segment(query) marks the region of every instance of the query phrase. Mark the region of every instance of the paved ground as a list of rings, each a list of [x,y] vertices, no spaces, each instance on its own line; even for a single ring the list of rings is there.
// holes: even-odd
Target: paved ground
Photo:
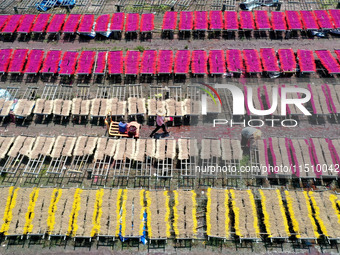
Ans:
[[[173,40],[163,39],[160,38],[160,32],[161,22],[158,27],[155,24],[155,31],[153,34],[153,39],[150,41],[130,40],[132,41],[120,40],[97,40],[93,39],[88,41],[79,41],[77,36],[75,41],[66,41],[62,35],[60,40],[50,41],[46,37],[44,41],[30,40],[26,42],[19,41],[17,37],[14,41],[1,41],[0,44],[1,48],[26,48],[31,49],[35,48],[47,50],[54,49],[60,49],[64,51],[69,50],[124,50],[132,50],[139,46],[141,46],[147,49],[168,49],[177,50],[186,48],[190,50],[201,49],[205,50],[216,49],[224,49],[233,48],[246,49],[253,48],[258,49],[266,47],[273,47],[274,49],[285,48],[292,48],[293,50],[302,49],[308,49],[312,50],[319,49],[326,49],[333,50],[340,38],[321,38],[309,39],[305,36],[296,38],[277,40],[270,40],[269,36],[258,39],[251,37],[249,40],[244,38],[240,40],[228,39],[207,39],[207,35],[205,40],[197,39],[182,40],[178,39],[177,34]]]
[[[101,136],[106,134],[106,129],[104,126],[80,125],[76,125],[70,124],[66,126],[50,124],[47,125],[43,124],[33,124],[26,127],[18,126],[14,124],[10,124],[5,127],[0,127],[0,135],[5,134],[12,134],[16,135],[25,134],[37,135],[42,134],[57,135],[61,134],[74,135],[83,135],[81,134],[97,135]],[[299,127],[292,128],[276,127],[272,127],[266,126],[261,129],[264,137],[282,136],[289,137],[305,137],[307,132],[308,136],[316,137],[324,137],[334,138],[340,136],[340,129],[339,125],[333,125],[329,124],[317,126],[308,124],[309,123],[301,121]],[[211,123],[198,126],[186,126],[174,127],[170,126],[169,130],[174,138],[187,137],[194,137],[198,139],[206,137],[214,137],[218,138],[225,137],[230,137],[234,139],[239,139],[242,126],[237,126],[232,128],[221,125],[214,128]],[[143,125],[141,129],[141,138],[147,138],[155,127]]]

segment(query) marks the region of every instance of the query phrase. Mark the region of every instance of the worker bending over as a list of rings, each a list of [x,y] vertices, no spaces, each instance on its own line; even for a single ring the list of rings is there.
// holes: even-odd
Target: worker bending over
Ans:
[[[241,130],[241,146],[245,154],[249,154],[250,150],[250,147],[254,145],[254,141],[257,140],[261,139],[261,136],[262,132],[258,129],[251,127],[247,127]]]

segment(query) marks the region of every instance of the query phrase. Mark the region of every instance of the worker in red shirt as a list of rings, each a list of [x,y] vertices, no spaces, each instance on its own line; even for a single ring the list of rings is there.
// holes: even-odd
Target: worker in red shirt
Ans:
[[[170,134],[169,133],[167,129],[166,123],[166,119],[164,115],[165,115],[162,109],[158,109],[157,111],[156,124],[156,128],[154,129],[150,135],[151,139],[157,131],[162,128],[164,135]]]

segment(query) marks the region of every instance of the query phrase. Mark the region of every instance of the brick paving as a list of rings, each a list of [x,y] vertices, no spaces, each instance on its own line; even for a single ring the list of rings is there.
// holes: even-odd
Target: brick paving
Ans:
[[[106,126],[97,126],[88,124],[86,125],[71,124],[65,125],[60,125],[51,123],[49,124],[36,124],[32,123],[28,126],[21,126],[11,123],[0,128],[0,135],[7,134],[11,134],[18,135],[22,134],[37,135],[43,134],[52,135],[66,134],[67,135],[80,135],[85,134],[102,136],[106,135]],[[312,125],[302,121],[298,126],[293,128],[265,126],[261,128],[264,138],[269,137],[304,137],[308,136],[315,137],[324,137],[333,138],[340,137],[340,129],[339,125],[326,123],[325,125]],[[198,126],[178,126],[180,127],[169,126],[169,131],[171,132],[171,136],[177,139],[183,137],[191,137],[199,139],[207,137],[217,137],[215,138],[229,137],[235,139],[240,139],[240,134],[242,126],[227,127],[223,125],[213,127],[212,123],[205,123]],[[147,138],[155,127],[146,125],[143,125],[141,129],[141,138]]]

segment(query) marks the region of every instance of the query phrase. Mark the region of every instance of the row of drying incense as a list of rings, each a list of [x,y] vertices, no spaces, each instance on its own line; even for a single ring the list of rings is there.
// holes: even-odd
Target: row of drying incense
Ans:
[[[48,116],[52,115],[61,117],[78,116],[86,116],[103,118],[107,115],[115,116],[136,115],[141,115],[156,116],[157,111],[160,109],[168,116],[176,117],[187,116],[200,115],[202,110],[201,102],[188,99],[181,101],[177,101],[172,98],[164,100],[148,99],[129,97],[127,101],[114,98],[109,99],[105,98],[86,99],[76,98],[72,100],[54,99],[41,99],[34,100],[20,99],[16,102],[13,100],[0,99],[0,117],[5,117],[9,115],[11,110],[13,110],[14,115],[20,117],[26,117],[32,114]],[[340,86],[326,84],[315,86],[309,84],[307,87],[311,94],[311,98],[308,104],[311,109],[311,114],[318,115],[340,114]],[[247,98],[250,89],[252,89],[252,101],[254,108],[260,110],[271,109],[273,100],[272,97],[274,86],[243,86],[245,93],[245,109],[248,116],[254,115],[249,109]],[[212,98],[207,98],[207,113],[216,113],[221,112],[221,107],[213,102]],[[303,113],[294,105],[287,105],[286,112],[289,115],[300,115]],[[281,90],[290,86],[278,85],[278,104],[280,104],[281,98]],[[300,97],[299,93],[291,93],[286,96],[291,99]],[[281,110],[277,108],[271,115],[277,116],[280,115]]]
[[[297,238],[308,239],[316,239],[323,235],[329,238],[339,238],[340,232],[340,212],[337,206],[340,203],[339,196],[331,192],[284,191],[282,194],[279,190],[259,190],[259,197],[261,201],[260,208],[263,214],[263,218],[260,218],[257,210],[254,194],[251,190],[236,190],[208,189],[207,196],[207,211],[206,215],[207,229],[207,235],[213,237],[230,238],[232,225],[230,215],[231,209],[234,214],[234,227],[236,235],[241,238],[256,239],[260,238],[260,225],[262,221],[265,226],[265,233],[271,238],[278,238],[287,239],[293,234],[288,226],[292,224],[294,233]],[[288,214],[285,209],[285,203],[288,208]]]
[[[273,48],[263,48],[259,50],[253,49],[249,49],[211,50],[207,52],[203,50],[179,50],[174,53],[172,50],[146,50],[142,53],[138,51],[127,51],[124,58],[123,51],[98,52],[98,54],[94,51],[83,51],[79,53],[75,51],[70,51],[64,52],[57,50],[48,51],[45,57],[45,51],[34,49],[30,51],[27,49],[4,49],[0,50],[0,73],[48,74],[71,75],[87,75],[92,74],[103,75],[107,72],[110,75],[135,75],[142,74],[146,75],[163,74],[185,74],[190,73],[200,75],[210,74],[241,73],[284,72],[296,72],[299,67],[301,73],[316,73],[316,59],[312,50],[297,50],[296,55],[292,49],[280,49],[276,52]],[[340,50],[335,50],[336,59],[329,50],[316,50],[315,53],[318,59],[329,74],[336,74],[340,73],[340,66],[338,61],[340,53]]]
[[[88,237],[99,236],[107,236],[111,237],[120,236],[124,238],[146,236],[152,239],[166,239],[170,237],[172,228],[177,239],[192,239],[197,237],[198,230],[197,211],[198,202],[194,191],[176,190],[172,192],[174,203],[171,207],[171,192],[165,191],[151,191],[128,189],[101,189],[97,190],[48,188],[22,188],[8,187],[0,189],[0,193],[4,198],[0,204],[0,217],[2,217],[1,232],[7,235],[42,235],[47,234],[61,236]],[[292,235],[304,239],[317,239],[322,235],[331,238],[339,238],[340,232],[340,212],[338,208],[340,201],[339,196],[330,191],[320,192],[268,190],[253,190],[214,189],[209,188],[207,193],[206,218],[207,236],[229,239],[233,228],[237,237],[248,239],[260,239],[261,235],[267,235],[271,238],[278,238],[287,239]],[[256,205],[255,196],[259,198],[262,203]],[[263,223],[266,232],[260,232],[260,227]]]
[[[340,145],[338,139],[316,138],[296,139],[271,137],[270,138],[257,141],[258,154],[259,158],[259,163],[262,167],[262,171],[259,171],[259,174],[266,175],[290,176],[292,175],[303,178],[311,178],[330,177],[337,178],[340,171],[339,167],[340,165]]]
[[[36,137],[26,136],[10,137],[0,136],[0,159],[4,159],[7,156],[15,159],[18,155],[26,156],[31,159],[36,159],[41,155],[53,158],[94,155],[94,161],[98,161],[102,160],[106,157],[111,157],[115,160],[124,160],[125,158],[140,162],[144,162],[146,156],[158,160],[172,159],[187,160],[191,157],[199,157],[204,161],[215,159],[215,164],[220,160],[228,162],[240,162],[242,158],[242,152],[239,140],[225,139],[202,139],[199,147],[196,139],[160,140],[156,141],[153,139],[140,139],[136,141],[132,139],[122,139],[118,140],[106,138],[100,138],[92,136],[60,136],[56,137],[40,136]],[[258,161],[254,162],[259,164],[258,173],[264,176],[274,174],[281,176],[289,176],[293,175],[304,178],[335,177],[339,176],[340,154],[340,144],[338,139],[317,138],[295,139],[270,137],[256,142],[256,146],[258,150]],[[178,155],[176,150],[178,147]],[[257,174],[256,170],[253,174]]]
[[[227,11],[223,13],[222,11],[197,11],[193,12],[187,11],[183,11],[179,13],[179,20],[178,27],[179,31],[204,30],[222,30],[233,31],[241,29],[246,30],[272,30],[277,31],[296,30],[310,30],[340,28],[340,14],[339,10],[322,10],[308,11],[304,10],[298,11],[272,12],[257,10],[253,12],[243,11],[238,12],[234,11]],[[83,15],[77,14],[71,14],[67,16],[66,14],[45,14],[33,15],[29,14],[21,15],[0,15],[0,33],[7,34],[16,32],[25,34],[32,33],[85,33],[89,33],[93,30],[96,32],[103,33],[113,31],[123,31],[125,23],[125,32],[151,32],[154,28],[154,13],[141,14],[133,13],[114,13],[101,15],[96,18],[95,15],[87,14]],[[162,30],[175,30],[177,27],[178,12],[166,12],[163,17]]]
[[[46,188],[4,188],[0,191],[4,197],[7,197],[1,205],[1,209],[3,220],[1,231],[8,235],[15,235],[32,234],[43,235],[47,233],[51,235],[72,236],[83,236],[90,237],[96,234],[115,236],[119,234],[119,215],[121,190],[93,190]]]
[[[145,231],[145,227],[148,226],[148,236],[151,238],[165,238],[170,237],[170,198],[167,191],[161,191],[127,190],[115,189],[85,190],[77,188],[66,189],[54,188],[21,188],[9,187],[0,189],[0,193],[4,198],[2,203],[0,203],[0,216],[2,220],[1,228],[1,232],[8,236],[13,235],[43,235],[47,234],[57,236],[92,237],[96,235],[113,237],[117,236],[128,237],[136,237],[143,236]],[[192,207],[194,211],[196,204],[193,204]],[[190,217],[196,216],[194,212]],[[180,205],[177,210],[180,211]],[[177,192],[182,195],[181,191]],[[174,221],[174,225],[178,222]],[[190,233],[194,230],[190,229]]]
[[[93,31],[100,33],[104,33],[112,31],[122,31],[125,23],[125,32],[132,32],[136,31],[145,32],[151,32],[154,28],[154,13],[141,14],[135,13],[115,13],[111,15],[109,14],[100,15],[95,20],[95,15],[87,14],[82,15],[78,14],[71,14],[67,16],[66,14],[57,14],[53,15],[49,14],[44,14],[34,15],[30,14],[20,15],[0,15],[0,33],[4,34],[15,33],[15,32],[24,34],[33,33],[77,33],[90,33]]]
[[[42,136],[34,137],[21,135],[17,137],[12,137],[0,136],[0,160],[7,156],[14,158],[20,154],[26,156],[31,159],[36,159],[40,155],[49,156],[53,158],[90,155],[94,155],[94,160],[102,160],[105,154],[112,157],[116,160],[123,160],[126,156],[128,159],[144,162],[144,155],[160,160],[168,159],[174,159],[177,154],[176,150],[178,145],[178,160],[186,160],[192,157],[197,157],[200,155],[203,160],[212,157],[220,157],[225,161],[229,161],[233,160],[240,161],[242,158],[242,153],[240,141],[224,138],[220,140],[202,139],[202,150],[199,149],[196,139],[185,139],[181,138],[177,140],[166,140],[142,139],[137,140],[131,139],[111,139],[104,137],[100,138],[93,136],[81,136],[77,137],[64,135],[56,137],[48,136]]]
[[[103,118],[108,115],[113,116],[121,116],[125,117],[126,114],[130,116],[137,115],[141,115],[156,116],[157,111],[160,109],[164,112],[166,116],[178,117],[190,115],[200,115],[202,107],[201,106],[201,102],[189,99],[185,99],[182,101],[177,101],[173,99],[162,100],[138,98],[130,98],[126,101],[118,100],[117,98],[105,99],[98,99],[87,100],[79,98],[75,98],[72,100],[67,100],[57,99],[53,100],[41,99],[34,100],[20,99],[16,102],[13,100],[0,99],[0,117],[7,117],[13,110],[13,114],[18,117],[29,117],[31,114],[48,116],[52,115],[61,117],[78,116],[90,117],[94,118],[98,117]],[[207,112],[219,112],[221,111],[220,107],[215,105],[211,97],[208,102]]]
[[[340,28],[340,10],[321,10],[309,11],[303,10],[299,11],[271,12],[259,10],[255,10],[254,12],[244,11],[237,12],[235,11],[225,11],[224,13],[221,11],[197,11],[193,12],[187,11],[180,12],[179,17],[180,18],[178,27],[179,31],[203,30],[219,30],[236,31],[240,29],[247,30],[272,30],[276,31],[297,30],[310,30]],[[175,30],[177,26],[177,12],[166,12],[163,19],[162,30]]]

